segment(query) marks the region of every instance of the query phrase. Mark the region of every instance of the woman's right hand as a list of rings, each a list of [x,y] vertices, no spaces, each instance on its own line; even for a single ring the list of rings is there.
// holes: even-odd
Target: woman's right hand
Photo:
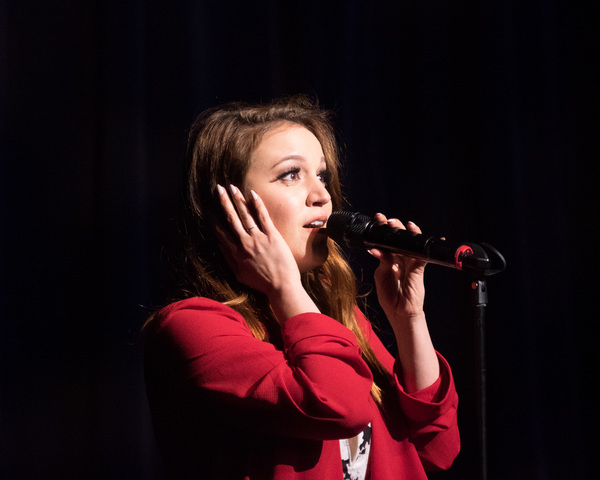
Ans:
[[[291,316],[309,311],[318,312],[317,308],[302,286],[298,266],[289,247],[280,233],[275,227],[263,202],[255,192],[251,191],[253,214],[242,192],[235,186],[230,186],[231,197],[220,184],[217,190],[230,227],[229,232],[216,225],[217,234],[226,259],[238,281],[267,295],[280,324]]]

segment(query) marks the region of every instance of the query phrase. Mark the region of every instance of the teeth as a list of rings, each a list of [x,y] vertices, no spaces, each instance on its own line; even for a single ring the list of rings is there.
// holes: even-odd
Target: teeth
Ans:
[[[324,223],[323,221],[315,221],[307,225],[305,225],[305,228],[314,228],[321,227],[325,224]]]

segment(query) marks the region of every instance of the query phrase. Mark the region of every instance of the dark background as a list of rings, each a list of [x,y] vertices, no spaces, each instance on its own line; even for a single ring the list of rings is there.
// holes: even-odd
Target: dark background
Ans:
[[[309,93],[335,112],[345,157],[344,182],[352,209],[370,214],[380,211],[418,223],[424,231],[459,240],[490,242],[507,257],[508,270],[488,280],[487,326],[489,471],[491,479],[592,479],[592,455],[596,455],[597,321],[594,238],[598,216],[598,8],[595,0],[548,0],[250,1],[0,0],[0,477],[10,479],[162,479],[143,387],[140,329],[150,308],[162,302],[161,247],[168,242],[175,214],[186,131],[196,114],[213,104],[231,100],[258,101],[289,93]],[[434,343],[453,366],[461,401],[462,452],[449,472],[431,476],[440,479],[475,479],[477,460],[473,326],[467,277],[455,270],[428,266],[427,310]],[[353,254],[353,265],[369,277],[374,261],[363,254]]]

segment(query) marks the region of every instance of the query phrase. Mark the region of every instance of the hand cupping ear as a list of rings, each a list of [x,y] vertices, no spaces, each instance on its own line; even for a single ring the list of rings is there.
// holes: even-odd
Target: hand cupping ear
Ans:
[[[279,232],[274,226],[263,202],[255,192],[251,191],[251,204],[247,203],[246,199],[240,190],[232,184],[229,195],[225,188],[219,185],[218,192],[231,232],[229,235],[223,228],[216,227],[216,232],[227,261],[238,281],[252,288],[267,294],[273,290],[277,289],[291,278],[299,277],[298,267],[289,247]]]

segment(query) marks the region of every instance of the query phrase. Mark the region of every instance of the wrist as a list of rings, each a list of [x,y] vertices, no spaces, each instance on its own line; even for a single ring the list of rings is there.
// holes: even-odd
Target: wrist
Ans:
[[[283,325],[287,319],[299,314],[311,312],[316,313],[320,313],[319,309],[303,287],[300,281],[286,283],[274,288],[267,293],[267,298],[278,322]]]
[[[393,315],[388,315],[388,319],[391,325],[394,329],[397,327],[402,329],[411,328],[419,325],[426,324],[426,318],[425,313],[422,309],[420,310],[407,312],[397,313],[397,312]]]

